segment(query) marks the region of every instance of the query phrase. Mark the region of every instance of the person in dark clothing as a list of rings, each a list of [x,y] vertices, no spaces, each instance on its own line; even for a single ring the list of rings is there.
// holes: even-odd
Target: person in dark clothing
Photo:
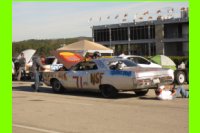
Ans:
[[[25,67],[26,63],[26,60],[24,56],[24,53],[21,53],[21,56],[18,61],[19,65],[18,73],[17,78],[18,81],[22,80],[21,79],[21,77],[24,77],[25,79],[26,75]]]
[[[95,51],[93,55],[93,59],[97,59],[101,57],[101,53],[97,51]]]
[[[45,69],[42,62],[44,62],[45,59],[44,56],[40,56],[40,59],[39,57],[35,57],[33,60],[32,71],[33,71],[35,83],[32,85],[32,88],[36,89],[34,90],[38,92],[39,92],[40,80],[40,73],[41,75],[40,70],[41,70]]]

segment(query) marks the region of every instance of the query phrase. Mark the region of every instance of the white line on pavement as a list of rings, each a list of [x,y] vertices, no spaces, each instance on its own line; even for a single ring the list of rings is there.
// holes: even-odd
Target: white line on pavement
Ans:
[[[14,127],[17,127],[31,130],[43,132],[48,133],[64,133],[62,132],[61,132],[50,130],[38,128],[29,126],[21,125],[17,124],[13,124]]]

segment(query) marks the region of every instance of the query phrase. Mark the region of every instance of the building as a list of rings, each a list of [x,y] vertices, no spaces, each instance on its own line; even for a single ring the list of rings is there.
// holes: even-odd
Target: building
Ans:
[[[93,41],[100,43],[115,50],[115,55],[118,55],[123,52],[127,54],[131,54],[147,56],[151,55],[162,54],[169,56],[188,56],[189,52],[189,20],[188,16],[184,11],[179,18],[163,19],[158,17],[157,20],[138,22],[125,23],[117,24],[102,25],[98,26],[93,26],[92,30],[93,34]]]

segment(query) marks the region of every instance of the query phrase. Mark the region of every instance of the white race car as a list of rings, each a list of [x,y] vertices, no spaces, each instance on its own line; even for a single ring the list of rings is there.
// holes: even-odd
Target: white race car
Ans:
[[[109,59],[98,59],[87,61],[80,62],[71,68],[71,69],[52,72],[44,72],[43,77],[44,83],[47,85],[52,86],[53,91],[58,92],[62,92],[66,89],[83,89],[87,90],[100,91],[104,97],[115,97],[119,91],[134,91],[138,95],[145,95],[148,91],[148,89],[152,89],[156,87],[158,83],[165,84],[171,84],[173,81],[173,71],[168,69],[156,68],[143,68],[139,67],[131,61],[122,59],[111,58]]]

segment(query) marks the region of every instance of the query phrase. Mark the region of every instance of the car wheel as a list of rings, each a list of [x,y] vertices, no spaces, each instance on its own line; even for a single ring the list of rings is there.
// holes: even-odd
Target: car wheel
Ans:
[[[108,98],[113,98],[117,96],[118,92],[114,87],[109,85],[104,85],[106,86],[101,86],[100,90],[103,97]]]
[[[55,93],[63,93],[64,92],[64,88],[59,81],[55,79],[55,80],[52,81],[52,88]]]
[[[178,73],[177,71],[176,78],[177,84],[182,84],[186,81],[186,77],[184,72],[183,71],[179,71]]]
[[[147,89],[143,90],[138,90],[134,91],[137,96],[143,96],[147,94],[149,90],[150,89]]]

